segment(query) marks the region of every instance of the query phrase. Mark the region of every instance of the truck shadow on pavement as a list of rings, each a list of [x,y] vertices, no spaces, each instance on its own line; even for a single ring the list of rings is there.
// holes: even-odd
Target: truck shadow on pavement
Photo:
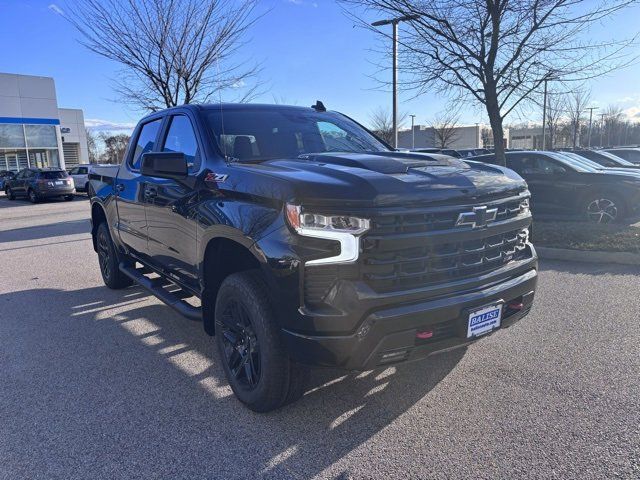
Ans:
[[[0,337],[13,339],[0,355],[4,368],[0,370],[0,401],[9,425],[0,426],[0,455],[7,459],[5,470],[29,472],[31,476],[93,477],[290,478],[307,478],[317,475],[394,422],[438,385],[464,356],[464,349],[433,356],[426,361],[361,373],[315,369],[310,376],[310,384],[302,400],[269,414],[255,414],[237,402],[226,382],[213,339],[205,334],[200,323],[187,321],[137,287],[115,292],[102,287],[71,291],[36,289],[0,295]],[[45,305],[55,305],[44,317]],[[402,431],[394,432],[402,443]],[[428,412],[428,401],[420,406]]]
[[[79,234],[89,234],[91,231],[91,225],[88,219],[75,220],[52,223],[31,226],[7,230],[2,231],[0,237],[0,243],[36,240],[55,237],[60,237]]]

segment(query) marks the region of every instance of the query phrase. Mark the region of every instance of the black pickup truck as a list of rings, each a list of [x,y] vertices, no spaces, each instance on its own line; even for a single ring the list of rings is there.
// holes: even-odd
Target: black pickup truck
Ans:
[[[348,116],[326,110],[320,101],[311,108],[265,105],[188,105],[151,114],[138,123],[124,159],[115,177],[104,174],[89,177],[95,194],[91,200],[92,234],[104,282],[109,288],[124,288],[136,282],[187,318],[202,321],[207,334],[215,336],[228,381],[237,397],[254,411],[270,411],[303,395],[306,366],[329,366],[360,371],[425,357],[435,352],[463,346],[481,336],[511,325],[530,311],[537,280],[537,257],[528,236],[531,219],[527,184],[511,170],[493,165],[469,164],[444,155],[395,152]]]

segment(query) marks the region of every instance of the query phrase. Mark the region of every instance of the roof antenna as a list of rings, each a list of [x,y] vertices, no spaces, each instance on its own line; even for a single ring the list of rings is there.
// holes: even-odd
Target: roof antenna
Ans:
[[[326,112],[326,108],[323,103],[319,100],[317,100],[315,105],[312,105],[311,108],[312,108],[318,112]]]

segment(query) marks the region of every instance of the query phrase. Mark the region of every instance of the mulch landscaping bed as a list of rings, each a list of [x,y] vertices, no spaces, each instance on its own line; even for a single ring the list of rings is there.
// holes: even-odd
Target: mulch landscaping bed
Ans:
[[[532,241],[534,245],[546,247],[588,251],[619,252],[627,252],[640,254],[640,226],[636,225],[608,224],[595,224],[586,222],[564,221],[538,221],[534,220],[532,232]]]

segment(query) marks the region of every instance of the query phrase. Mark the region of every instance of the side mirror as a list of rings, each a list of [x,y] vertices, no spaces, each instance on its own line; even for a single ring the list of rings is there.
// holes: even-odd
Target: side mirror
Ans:
[[[147,176],[170,179],[180,180],[185,179],[188,175],[188,168],[186,158],[183,152],[149,152],[142,155],[142,160],[141,173]]]

